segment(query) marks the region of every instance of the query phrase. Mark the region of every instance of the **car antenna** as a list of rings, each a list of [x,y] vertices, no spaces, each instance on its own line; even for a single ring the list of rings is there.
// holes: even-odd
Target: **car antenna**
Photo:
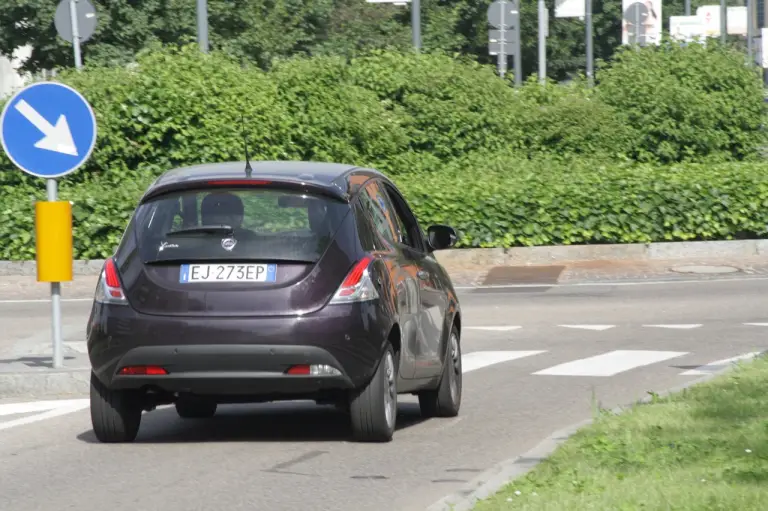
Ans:
[[[245,169],[246,177],[250,178],[253,170],[250,163],[249,159],[248,146],[248,142],[247,135],[245,129],[245,125],[244,116],[241,116],[242,123],[243,129],[242,133],[244,144],[246,164]]]

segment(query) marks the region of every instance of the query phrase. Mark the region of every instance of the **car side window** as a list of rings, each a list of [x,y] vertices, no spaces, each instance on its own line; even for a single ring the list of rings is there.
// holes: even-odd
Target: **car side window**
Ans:
[[[376,232],[385,243],[392,247],[397,241],[397,231],[395,226],[394,213],[391,211],[384,192],[376,182],[371,182],[362,189],[360,193],[360,199],[362,208],[371,221]]]
[[[401,195],[389,185],[383,185],[386,190],[389,200],[395,212],[399,229],[401,233],[400,239],[402,243],[416,250],[421,252],[425,251],[425,247],[419,226],[415,216]]]

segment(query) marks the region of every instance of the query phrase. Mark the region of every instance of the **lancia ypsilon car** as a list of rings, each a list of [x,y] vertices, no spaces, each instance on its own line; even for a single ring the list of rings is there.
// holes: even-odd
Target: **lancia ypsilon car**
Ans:
[[[417,394],[423,416],[450,417],[459,414],[462,386],[460,305],[450,278],[433,254],[456,243],[455,230],[439,224],[423,230],[397,186],[380,172],[346,165],[302,162],[232,162],[173,169],[160,176],[143,195],[113,256],[106,260],[98,282],[87,329],[87,347],[92,368],[90,407],[94,432],[101,442],[131,442],[137,437],[143,412],[172,403],[181,418],[202,419],[214,416],[219,405],[309,399],[324,405],[336,405],[350,416],[352,435],[361,441],[391,441],[395,430],[398,394]]]

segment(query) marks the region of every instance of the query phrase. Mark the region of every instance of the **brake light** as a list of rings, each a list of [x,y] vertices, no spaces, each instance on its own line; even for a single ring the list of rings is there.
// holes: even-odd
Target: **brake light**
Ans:
[[[294,365],[287,370],[285,374],[296,375],[310,375],[310,365]]]
[[[129,366],[121,368],[118,374],[120,375],[143,376],[154,376],[169,375],[168,371],[162,367],[158,366]]]
[[[342,303],[362,302],[377,299],[379,295],[374,286],[370,276],[369,267],[374,258],[370,255],[366,255],[352,268],[331,300],[330,304]]]
[[[271,181],[263,180],[242,179],[240,180],[221,180],[207,181],[208,185],[215,186],[232,186],[251,185],[255,186],[266,185],[271,183]]]
[[[116,264],[112,258],[108,258],[105,263],[99,282],[97,286],[95,300],[101,303],[114,303],[123,304],[127,302],[121,286],[119,275]]]

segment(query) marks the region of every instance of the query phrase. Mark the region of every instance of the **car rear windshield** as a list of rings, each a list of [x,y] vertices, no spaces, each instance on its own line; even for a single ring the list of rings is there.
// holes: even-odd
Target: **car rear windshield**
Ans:
[[[271,260],[278,261],[317,262],[327,248],[349,209],[349,204],[325,197],[309,195],[299,192],[269,189],[211,189],[179,192],[162,196],[141,205],[137,212],[136,232],[140,255],[145,263],[232,260]]]

